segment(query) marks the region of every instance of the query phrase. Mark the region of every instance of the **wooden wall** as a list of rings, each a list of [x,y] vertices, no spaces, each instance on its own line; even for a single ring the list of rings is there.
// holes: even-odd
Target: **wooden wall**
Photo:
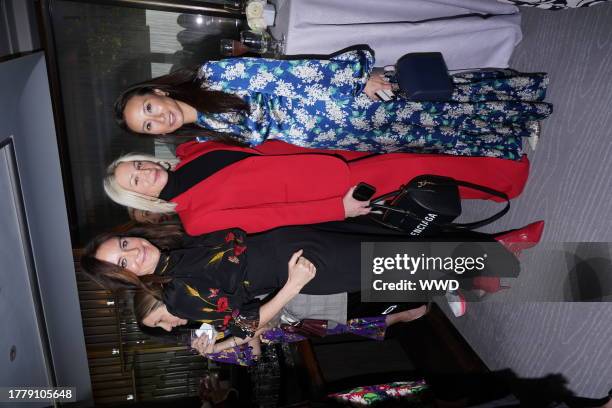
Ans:
[[[83,325],[94,398],[96,405],[113,404],[132,400],[142,401],[192,396],[197,395],[199,380],[208,368],[208,361],[189,350],[188,346],[162,343],[143,333],[138,329],[132,310],[130,295],[114,295],[90,280],[80,272],[77,253],[75,250],[75,265]]]

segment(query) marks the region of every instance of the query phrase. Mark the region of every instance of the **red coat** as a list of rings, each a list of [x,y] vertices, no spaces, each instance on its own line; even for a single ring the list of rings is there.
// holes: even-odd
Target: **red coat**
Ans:
[[[362,181],[377,187],[377,196],[392,191],[417,175],[428,174],[442,175],[487,186],[505,192],[511,197],[516,197],[522,191],[528,177],[529,163],[526,157],[519,161],[491,158],[401,153],[379,155],[357,152],[321,150],[304,148],[277,141],[268,141],[254,148],[236,147],[214,142],[197,143],[193,142],[180,145],[176,151],[180,161],[179,167],[205,153],[217,150],[236,150],[257,154],[262,156],[246,158],[219,171],[172,200],[177,204],[176,210],[188,234],[195,235],[238,226],[250,233],[265,231],[279,226],[309,224],[344,219],[343,197],[351,187]],[[463,198],[492,198],[484,193],[467,190],[461,192]]]

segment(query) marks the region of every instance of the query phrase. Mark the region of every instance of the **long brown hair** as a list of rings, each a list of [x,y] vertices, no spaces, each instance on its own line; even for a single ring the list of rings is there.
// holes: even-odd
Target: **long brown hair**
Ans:
[[[136,321],[141,332],[156,339],[156,341],[171,344],[185,344],[190,340],[191,334],[190,330],[199,327],[201,323],[188,322],[188,325],[175,327],[169,332],[157,327],[151,327],[144,325],[143,321],[147,316],[158,308],[164,304],[161,300],[161,291],[155,289],[151,292],[147,292],[139,290],[134,293],[133,300],[133,308]]]
[[[131,133],[142,135],[129,129],[125,120],[124,113],[125,106],[132,97],[151,94],[157,89],[168,93],[169,97],[194,107],[198,112],[207,113],[240,112],[249,110],[249,105],[239,97],[220,91],[201,89],[202,82],[197,75],[199,66],[176,70],[166,75],[133,85],[125,90],[119,95],[114,104],[114,111],[117,124],[123,129]],[[212,140],[234,145],[246,145],[241,136],[202,129],[194,124],[186,124],[172,134],[158,139],[165,142],[180,143],[198,136],[202,136]]]
[[[132,272],[115,264],[97,259],[95,255],[102,244],[110,239],[133,237],[144,238],[161,250],[171,250],[181,247],[185,238],[185,234],[179,225],[147,225],[132,228],[121,234],[113,233],[104,233],[97,236],[91,241],[87,245],[83,250],[80,261],[81,270],[91,279],[109,291],[119,291],[139,289],[159,298],[162,285],[169,282],[171,278],[154,275],[139,276]]]
[[[145,318],[155,310],[164,304],[161,300],[161,294],[159,290],[155,289],[150,292],[138,291],[134,293],[133,301],[134,315],[138,323],[141,324]]]

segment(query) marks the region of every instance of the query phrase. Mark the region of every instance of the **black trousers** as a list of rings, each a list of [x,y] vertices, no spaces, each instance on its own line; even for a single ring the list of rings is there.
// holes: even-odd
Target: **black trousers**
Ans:
[[[316,277],[307,284],[300,293],[321,295],[345,292],[359,292],[361,288],[361,242],[450,242],[491,243],[488,247],[494,250],[498,270],[479,271],[479,275],[514,277],[518,276],[520,265],[514,255],[497,242],[492,235],[471,231],[456,231],[443,233],[436,237],[416,238],[375,225],[356,223],[342,222],[303,226],[284,227],[249,236],[247,240],[247,279],[254,294],[268,293],[284,285],[288,276],[288,262],[294,252],[302,249],[304,257],[312,262],[317,268]],[[466,273],[463,277],[471,277]]]

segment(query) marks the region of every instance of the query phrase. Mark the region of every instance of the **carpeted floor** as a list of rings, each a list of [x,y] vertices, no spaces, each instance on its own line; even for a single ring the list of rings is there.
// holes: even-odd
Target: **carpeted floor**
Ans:
[[[585,298],[597,291],[603,296],[612,294],[612,252],[607,244],[571,244],[583,242],[612,242],[612,84],[612,2],[593,7],[555,12],[523,8],[523,40],[514,53],[512,67],[524,71],[545,71],[550,73],[551,81],[548,98],[555,106],[553,116],[544,123],[542,138],[531,158],[532,166],[530,180],[523,195],[513,202],[512,212],[487,230],[496,231],[518,227],[539,219],[547,221],[542,247],[524,256],[521,276],[513,284],[514,290],[491,297],[482,303],[469,305],[468,315],[452,321],[474,349],[491,369],[512,368],[521,376],[540,376],[550,373],[563,373],[568,379],[570,388],[583,395],[598,396],[605,394],[612,386],[612,303],[571,303],[566,300]],[[591,287],[581,291],[568,289],[570,282],[584,283],[590,281]],[[481,203],[469,206],[467,213],[473,213],[490,207]],[[559,300],[559,302],[531,302],[546,299]]]

